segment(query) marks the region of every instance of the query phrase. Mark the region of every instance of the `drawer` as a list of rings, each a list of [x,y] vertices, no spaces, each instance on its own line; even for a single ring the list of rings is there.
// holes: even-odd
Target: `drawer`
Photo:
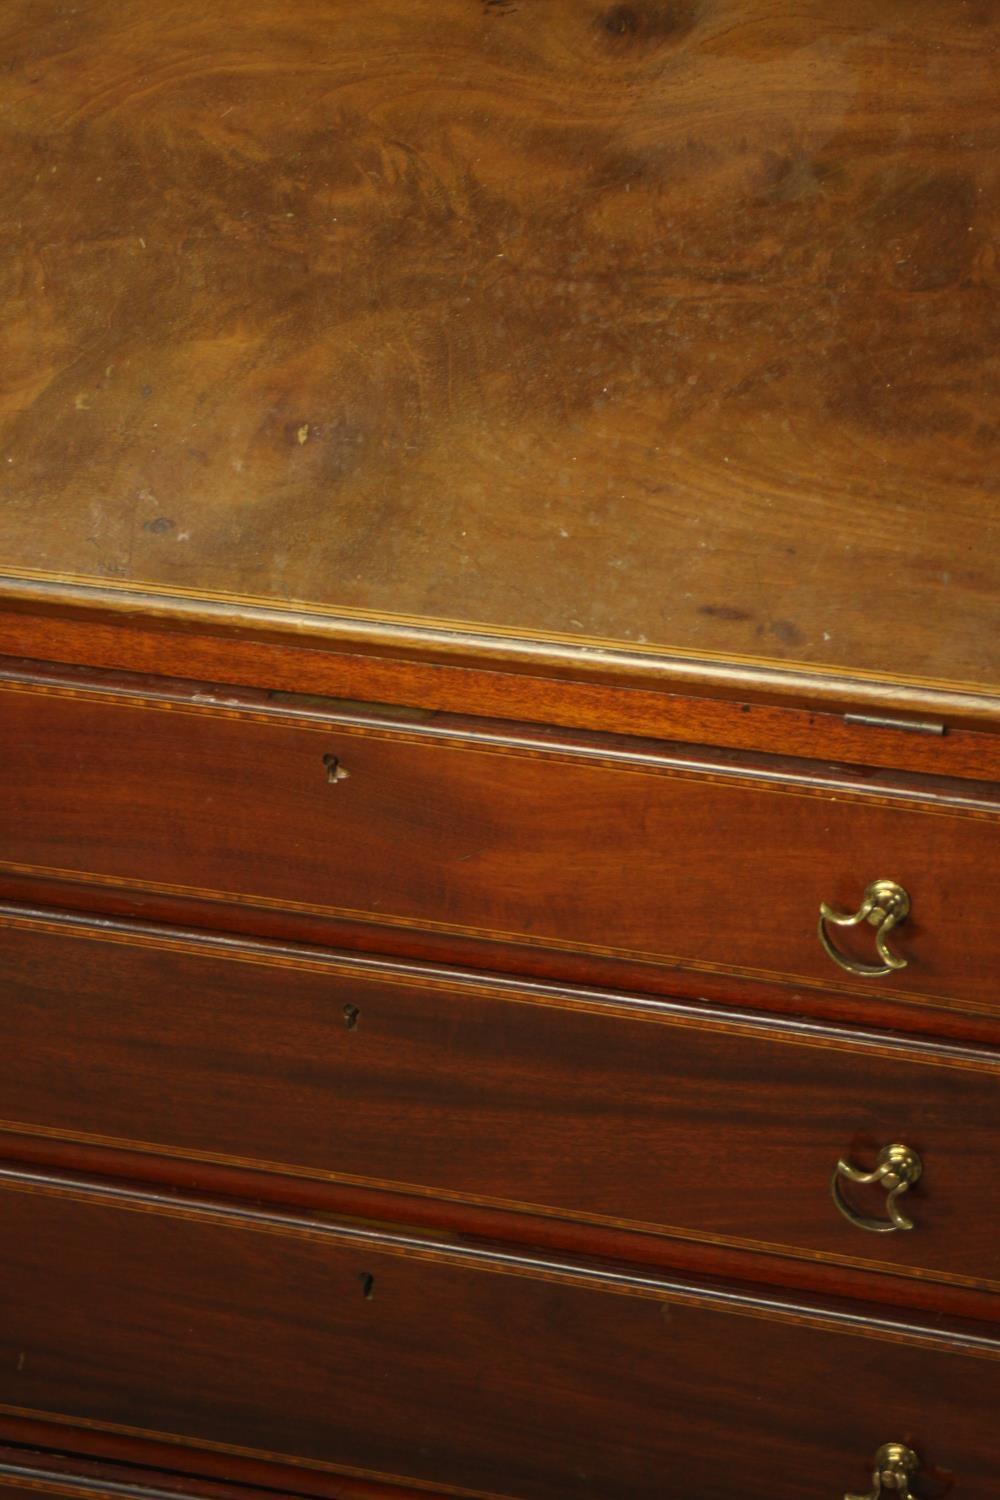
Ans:
[[[290,1500],[290,1496],[230,1484],[199,1480],[168,1472],[127,1467],[119,1463],[102,1463],[79,1457],[67,1457],[60,1454],[0,1447],[0,1497],[4,1500],[38,1500],[38,1496],[51,1496],[63,1500]]]
[[[359,717],[208,708],[192,699],[146,698],[9,681],[0,683],[6,770],[0,797],[0,870],[83,879],[100,884],[585,954],[996,1012],[996,916],[1000,901],[1000,804],[981,797],[877,793],[812,771],[796,775],[719,769],[689,756],[566,745],[360,721]],[[847,973],[822,949],[816,927],[822,901],[851,913],[869,882],[887,877],[909,892],[912,913],[890,940],[908,967],[872,980]],[[828,930],[850,959],[873,963],[875,933],[865,924],[860,930]]]
[[[918,1495],[990,1500],[996,1495],[995,1415],[1000,1396],[1000,1341],[977,1328],[912,1325],[868,1314],[863,1307],[764,1301],[742,1292],[433,1243],[280,1215],[0,1175],[0,1417],[54,1417],[60,1422],[379,1479],[413,1481],[464,1496],[502,1496],[525,1500],[660,1500],[667,1494],[709,1500],[823,1500],[869,1489],[873,1454],[886,1441],[909,1444],[924,1462]]]
[[[0,1092],[7,1131],[404,1192],[949,1281],[1000,1291],[1000,1055],[983,1050],[938,1047],[702,1009],[353,960],[256,944],[28,916],[0,909],[0,952],[6,1000],[0,1011]],[[898,1142],[918,1153],[923,1175],[900,1203],[915,1229],[873,1233],[850,1222],[834,1206],[830,1187],[838,1160],[871,1171],[881,1149]],[[845,1208],[887,1225],[887,1189],[838,1178]]]

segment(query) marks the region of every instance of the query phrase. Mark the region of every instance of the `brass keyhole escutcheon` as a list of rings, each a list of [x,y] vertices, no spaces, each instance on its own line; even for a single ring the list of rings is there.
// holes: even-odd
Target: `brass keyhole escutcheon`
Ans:
[[[908,961],[890,949],[887,940],[892,929],[904,921],[909,913],[911,905],[909,893],[896,882],[881,878],[870,883],[865,889],[861,906],[854,914],[843,913],[822,902],[820,908],[818,934],[824,950],[835,963],[847,972],[864,977],[880,977],[907,966]],[[849,958],[835,947],[827,930],[827,924],[843,927],[857,926],[866,922],[876,928],[875,945],[882,964],[865,964]]]
[[[866,1172],[843,1158],[837,1162],[831,1182],[831,1190],[834,1202],[841,1214],[857,1227],[876,1233],[913,1230],[915,1226],[899,1206],[899,1200],[920,1177],[923,1169],[921,1159],[915,1151],[903,1144],[894,1144],[881,1148],[874,1171]],[[849,1205],[842,1195],[841,1180],[864,1185],[878,1183],[887,1191],[886,1208],[889,1216],[887,1220],[875,1219],[860,1214]]]
[[[917,1500],[911,1489],[911,1481],[919,1472],[920,1460],[914,1451],[900,1443],[887,1443],[879,1449],[875,1457],[875,1469],[872,1476],[873,1488],[866,1496],[846,1494],[843,1500],[882,1500],[883,1496],[894,1496],[898,1500]]]

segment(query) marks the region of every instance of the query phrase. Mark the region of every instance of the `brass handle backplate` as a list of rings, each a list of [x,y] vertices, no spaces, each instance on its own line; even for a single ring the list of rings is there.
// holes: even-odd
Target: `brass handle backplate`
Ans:
[[[879,1152],[876,1168],[870,1172],[864,1172],[842,1157],[836,1164],[831,1183],[832,1197],[839,1211],[855,1226],[872,1232],[883,1233],[914,1230],[914,1223],[900,1209],[898,1200],[922,1175],[922,1163],[918,1154],[905,1145],[894,1144],[885,1147]],[[886,1207],[889,1218],[885,1220],[866,1217],[856,1212],[843,1198],[841,1190],[841,1179],[860,1184],[880,1183],[887,1191]]]
[[[879,1500],[886,1495],[893,1495],[898,1500],[917,1500],[912,1491],[910,1482],[919,1471],[920,1462],[916,1454],[906,1446],[896,1443],[887,1443],[879,1449],[875,1458],[876,1466],[872,1477],[873,1489],[865,1496],[846,1494],[843,1500]]]
[[[906,967],[908,961],[889,949],[887,939],[893,928],[904,921],[910,910],[910,897],[904,888],[891,880],[879,879],[870,883],[865,890],[861,906],[853,915],[837,911],[825,902],[821,902],[818,929],[819,940],[827,954],[843,969],[850,973],[865,977],[878,977]],[[882,964],[868,964],[855,961],[842,954],[833,944],[827,931],[827,923],[842,927],[856,926],[866,922],[876,928],[875,945]]]

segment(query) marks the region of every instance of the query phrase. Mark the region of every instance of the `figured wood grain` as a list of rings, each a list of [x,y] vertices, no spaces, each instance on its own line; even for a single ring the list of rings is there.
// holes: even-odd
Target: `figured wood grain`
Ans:
[[[0,678],[0,715],[9,744],[0,794],[0,869],[14,876],[77,880],[103,890],[186,898],[298,916],[362,921],[374,928],[629,961],[654,968],[791,984],[798,988],[996,1014],[990,990],[999,878],[996,801],[984,790],[872,788],[844,773],[754,774],[676,753],[602,753],[565,735],[553,743],[487,728],[440,735],[425,726],[360,721],[350,714],[261,713],[162,693],[146,697]],[[822,951],[815,928],[822,900],[852,911],[875,878],[896,879],[912,896],[913,914],[894,939],[910,966],[878,982],[850,977]],[[874,941],[869,930],[840,938],[841,948],[871,962]],[[333,757],[348,779],[329,784],[326,758]],[[951,894],[963,890],[960,919]]]
[[[366,1477],[400,1476],[459,1495],[561,1500],[587,1492],[646,1500],[671,1489],[712,1500],[767,1494],[777,1500],[828,1500],[831,1485],[861,1487],[875,1448],[892,1434],[919,1447],[926,1463],[928,1497],[953,1487],[969,1500],[989,1500],[995,1474],[990,1416],[1000,1392],[1000,1344],[972,1328],[904,1324],[860,1306],[803,1305],[690,1283],[480,1252],[281,1216],[4,1175],[0,1189],[3,1318],[0,1328],[0,1420],[45,1417],[122,1436],[173,1437],[188,1446],[195,1473],[201,1447]],[[739,1465],[717,1462],[722,1450],[739,1452]]]
[[[23,916],[0,909],[0,960],[7,1002],[0,1012],[0,1128],[14,1136],[119,1149],[173,1160],[175,1178],[193,1161],[296,1177],[307,1199],[310,1181],[400,1192],[745,1250],[1000,1291],[1000,1180],[992,1165],[1000,1090],[1000,1052],[907,1044],[866,1033],[753,1021],[700,1008],[492,981],[169,933]],[[901,1140],[920,1153],[925,1175],[904,1206],[919,1224],[915,1233],[874,1236],[849,1225],[836,1211],[828,1189],[834,1164],[843,1155],[870,1170],[881,1146]],[[885,1218],[884,1190],[845,1187],[845,1195],[862,1214]]]
[[[0,24],[0,107],[10,141],[0,202],[7,248],[0,423],[0,565],[15,592],[58,579],[159,596],[180,617],[205,605],[292,608],[302,633],[323,639],[326,618],[372,623],[473,622],[503,640],[541,637],[570,660],[598,640],[664,660],[784,664],[997,693],[997,98],[1000,20],[986,0],[781,5],[775,0],[520,0],[373,0],[363,12],[315,0],[217,5],[10,0]]]

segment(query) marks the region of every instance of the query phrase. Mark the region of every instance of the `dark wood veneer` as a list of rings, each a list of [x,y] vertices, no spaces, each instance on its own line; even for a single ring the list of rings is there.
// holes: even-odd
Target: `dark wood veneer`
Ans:
[[[830,1486],[860,1485],[872,1451],[891,1437],[920,1446],[928,1475],[952,1476],[964,1500],[989,1500],[995,1474],[991,1415],[1000,1394],[1000,1341],[973,1325],[903,1322],[862,1306],[796,1302],[731,1288],[404,1238],[386,1232],[80,1184],[28,1178],[0,1173],[5,1311],[0,1331],[0,1422],[52,1415],[74,1426],[188,1445],[195,1471],[200,1447],[369,1477],[405,1476],[466,1495],[516,1495],[527,1500],[565,1500],[582,1492],[659,1498],[666,1486],[710,1500],[732,1500],[732,1467],[717,1463],[720,1450],[739,1453],[742,1492],[790,1500],[828,1500]]]
[[[507,730],[441,735],[418,724],[363,722],[344,714],[265,713],[165,694],[132,698],[83,686],[0,680],[0,709],[9,743],[3,794],[3,868],[10,876],[73,879],[105,889],[194,898],[306,917],[331,918],[681,970],[989,1013],[996,1004],[983,988],[992,967],[1000,872],[995,799],[872,791],[837,774],[759,775],[712,765],[692,756],[625,755],[513,738]],[[821,951],[814,928],[822,899],[853,910],[867,882],[878,875],[901,881],[913,896],[913,916],[894,940],[911,961],[906,971],[873,983],[848,977]],[[333,755],[349,779],[331,787],[324,767]],[[957,921],[951,893],[962,890],[961,920]],[[857,953],[870,957],[871,938],[862,936]]]
[[[0,955],[6,1000],[0,1015],[0,1127],[15,1134],[177,1159],[293,1176],[308,1182],[417,1194],[713,1244],[1000,1290],[1000,1183],[990,1165],[1000,1092],[1000,1052],[918,1045],[866,1032],[779,1023],[642,999],[485,980],[251,944],[0,911]],[[908,1204],[920,1227],[910,1235],[872,1236],[849,1225],[835,1210],[828,1187],[833,1166],[843,1153],[870,1169],[880,1147],[898,1139],[921,1152],[925,1175]],[[850,1195],[866,1213],[884,1213],[884,1193],[857,1189]]]
[[[52,1496],[62,1500],[292,1500],[292,1496],[315,1487],[303,1482],[302,1471],[287,1471],[279,1477],[274,1471],[277,1467],[230,1461],[244,1483],[194,1477],[183,1472],[188,1455],[181,1449],[158,1455],[176,1464],[180,1473],[166,1468],[141,1468],[125,1462],[96,1462],[87,1455],[89,1435],[78,1430],[70,1435],[57,1429],[46,1436],[57,1443],[68,1440],[75,1446],[72,1455],[26,1447],[0,1448],[0,1495],[9,1500],[36,1500],[40,1496]],[[330,1475],[319,1491],[334,1500],[402,1500],[413,1491]],[[424,1500],[446,1500],[430,1490],[423,1490]],[[21,1429],[26,1425],[6,1419],[4,1425]],[[251,1469],[254,1483],[268,1488],[248,1488]],[[200,1466],[210,1468],[203,1454]],[[300,1486],[299,1490],[289,1488],[289,1481]]]

